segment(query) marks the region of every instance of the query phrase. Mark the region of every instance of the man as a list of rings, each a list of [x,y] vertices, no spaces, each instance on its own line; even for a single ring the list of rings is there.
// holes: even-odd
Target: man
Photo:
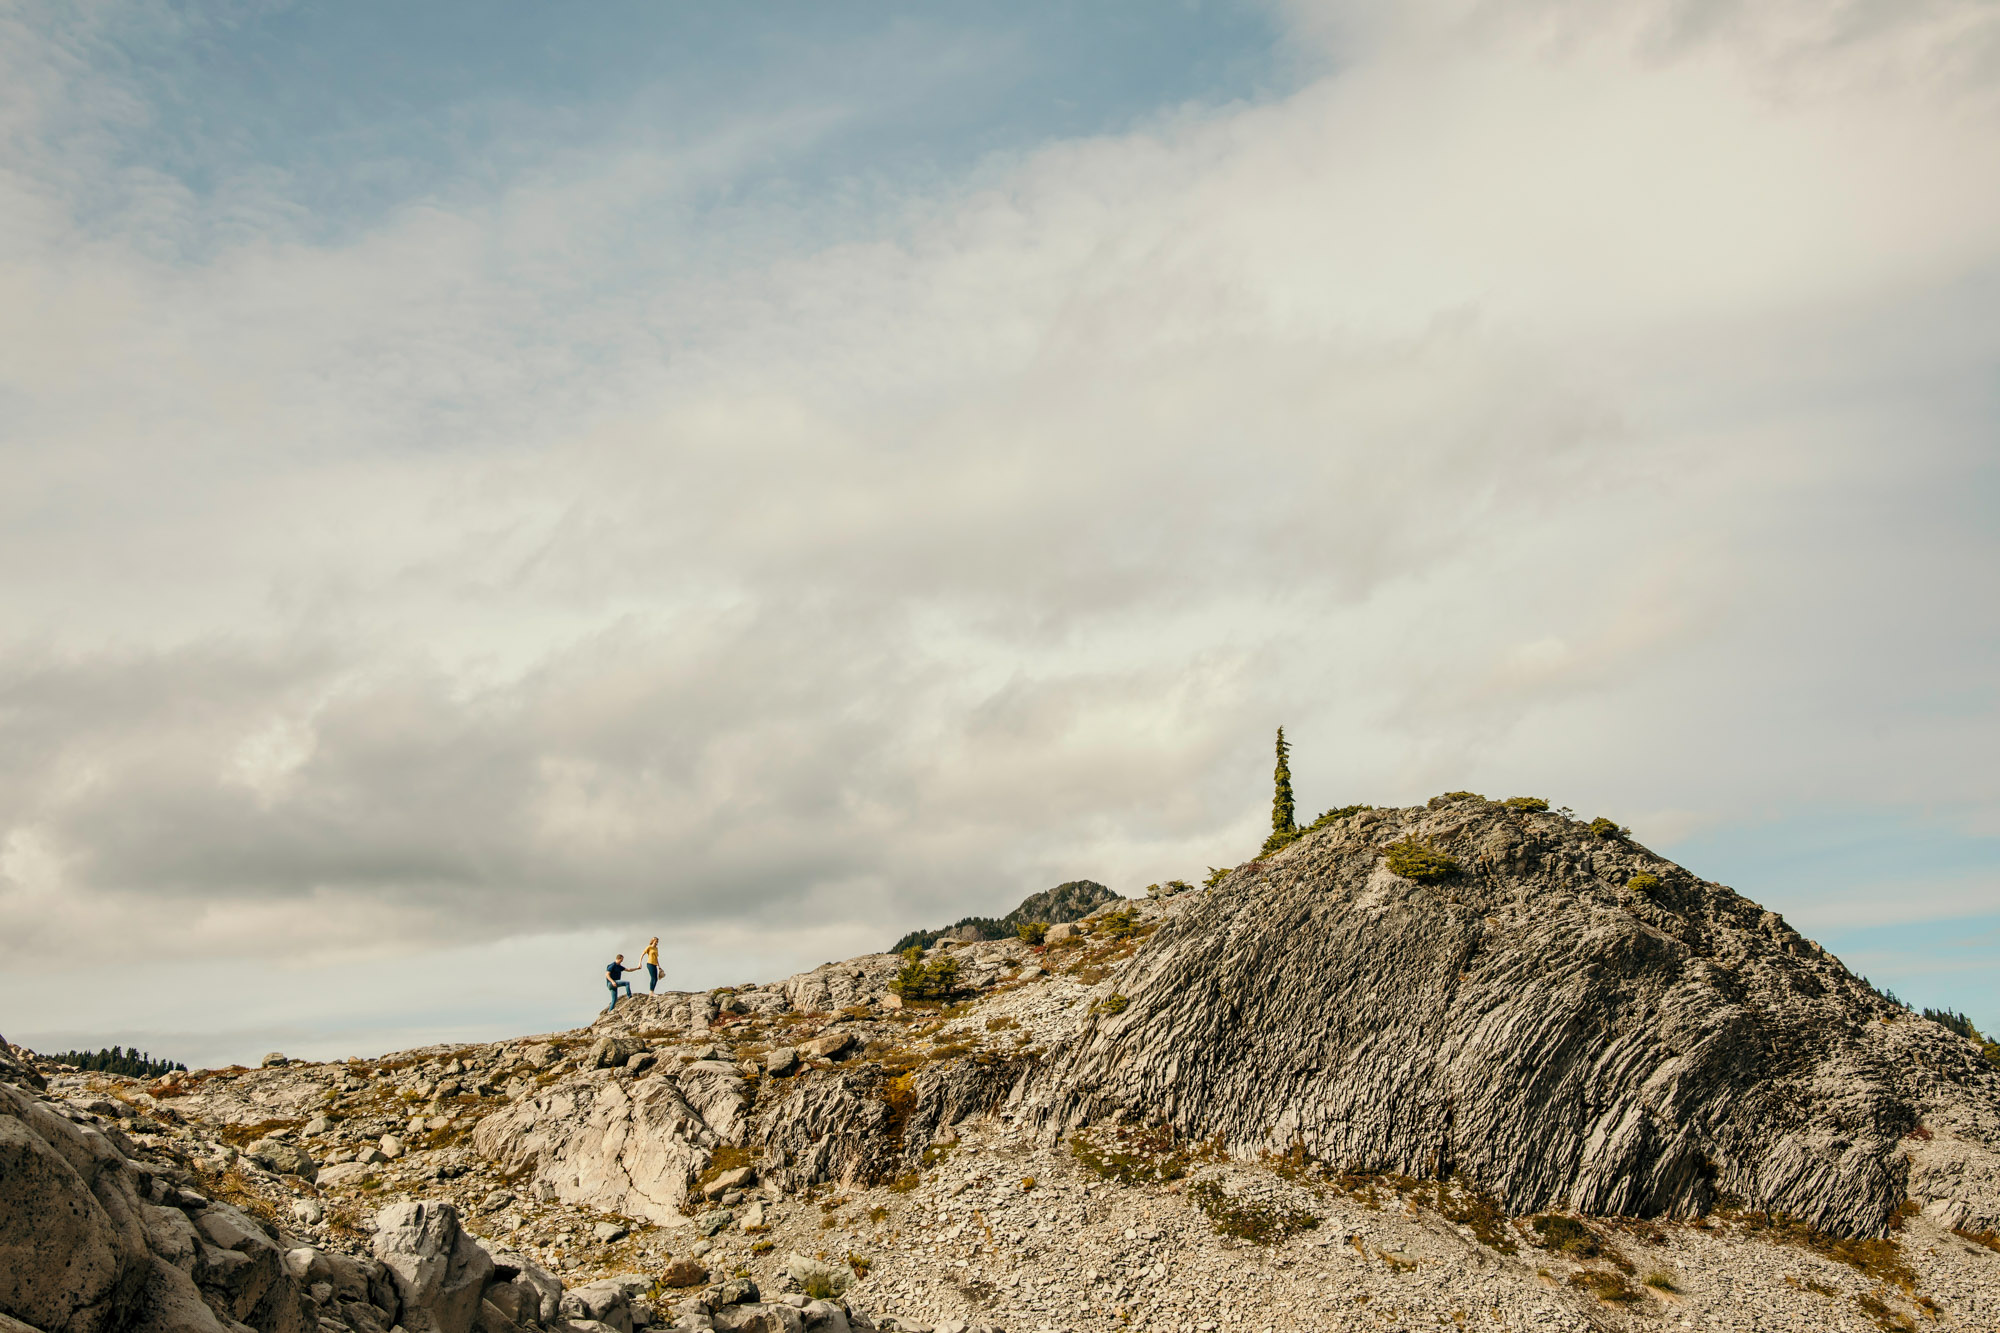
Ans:
[[[616,955],[614,961],[607,966],[605,975],[611,995],[610,1009],[615,1009],[621,987],[627,998],[632,996],[632,987],[630,982],[622,979],[623,973],[629,970],[624,964],[624,957],[621,953]]]

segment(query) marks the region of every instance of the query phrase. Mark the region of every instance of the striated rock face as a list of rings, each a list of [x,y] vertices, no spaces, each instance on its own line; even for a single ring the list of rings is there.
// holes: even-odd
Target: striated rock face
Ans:
[[[473,1135],[474,1148],[509,1171],[533,1165],[538,1180],[551,1186],[563,1202],[588,1205],[666,1225],[685,1225],[679,1208],[715,1145],[740,1141],[745,1128],[744,1082],[732,1065],[706,1061],[638,1080],[623,1071],[601,1070],[565,1082],[482,1120]]]
[[[1031,1076],[1015,1096],[1052,1133],[1106,1118],[1168,1123],[1181,1134],[1247,1152],[1300,1149],[1337,1166],[1429,1177],[1461,1173],[1517,1213],[1554,1206],[1592,1214],[1690,1216],[1729,1195],[1840,1234],[1884,1234],[1907,1193],[1952,1224],[1985,1231],[2000,1224],[2000,1080],[1966,1041],[1889,1003],[1773,914],[1618,837],[1601,837],[1564,817],[1470,799],[1356,815],[1232,875],[1167,921],[1118,980],[1122,1011],[1102,1014]],[[1411,837],[1457,859],[1461,873],[1423,884],[1391,872],[1383,849]]]

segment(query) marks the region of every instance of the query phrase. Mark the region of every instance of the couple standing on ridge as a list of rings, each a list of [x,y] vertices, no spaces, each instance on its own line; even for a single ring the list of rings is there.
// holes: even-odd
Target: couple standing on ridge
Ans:
[[[624,954],[618,953],[605,970],[605,976],[611,996],[610,1009],[615,1009],[621,989],[628,999],[633,995],[631,983],[622,979],[625,972],[637,970],[624,965]],[[649,982],[649,993],[655,990],[660,974],[658,951],[659,939],[653,936],[644,951],[644,964]]]

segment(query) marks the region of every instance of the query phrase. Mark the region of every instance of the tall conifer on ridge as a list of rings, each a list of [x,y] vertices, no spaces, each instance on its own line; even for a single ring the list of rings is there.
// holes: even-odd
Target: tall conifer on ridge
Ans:
[[[1275,850],[1294,838],[1298,831],[1295,815],[1295,804],[1288,761],[1290,747],[1286,740],[1282,726],[1277,730],[1272,817],[1272,834],[1266,850]]]

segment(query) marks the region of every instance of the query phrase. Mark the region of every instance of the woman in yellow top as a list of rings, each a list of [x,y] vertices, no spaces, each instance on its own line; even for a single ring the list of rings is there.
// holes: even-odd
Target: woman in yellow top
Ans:
[[[655,990],[660,973],[658,948],[659,942],[658,937],[653,937],[644,951],[643,955],[649,982],[649,993]]]

